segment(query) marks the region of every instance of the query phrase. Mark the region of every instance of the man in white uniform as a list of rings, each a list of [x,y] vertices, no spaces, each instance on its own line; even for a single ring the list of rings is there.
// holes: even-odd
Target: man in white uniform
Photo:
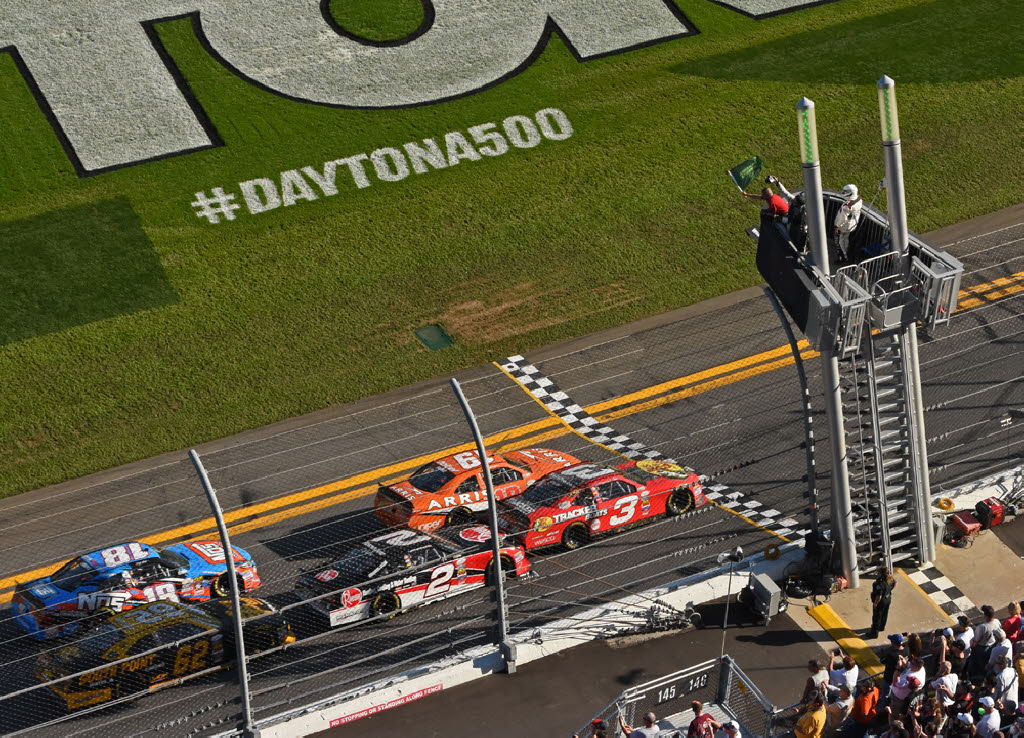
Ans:
[[[838,235],[838,245],[840,253],[843,259],[847,259],[850,234],[857,228],[863,207],[863,203],[856,185],[848,184],[843,189],[844,202],[837,214],[834,224]]]

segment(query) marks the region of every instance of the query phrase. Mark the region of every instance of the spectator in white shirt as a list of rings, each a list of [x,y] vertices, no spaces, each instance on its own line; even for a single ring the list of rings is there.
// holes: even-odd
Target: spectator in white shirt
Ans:
[[[936,695],[947,708],[955,703],[954,697],[959,678],[951,669],[951,665],[949,661],[942,661],[939,665],[936,677],[930,684],[935,690]]]
[[[994,666],[1000,658],[1011,659],[1012,644],[1006,637],[1005,632],[1000,628],[996,630],[994,635],[995,643],[990,651],[989,659],[987,664],[990,668]]]
[[[838,246],[841,256],[844,260],[848,257],[849,241],[850,235],[858,226],[864,204],[858,193],[858,188],[850,183],[843,188],[844,201],[839,210],[834,221],[835,229],[838,239]]]
[[[1018,674],[1010,665],[1008,659],[1001,657],[995,662],[995,672],[997,679],[997,699],[1002,702],[1007,711],[1016,711],[1018,690]]]
[[[1000,724],[1000,715],[995,700],[990,696],[984,696],[979,701],[981,708],[985,712],[976,724],[977,736],[980,738],[991,738],[993,734],[999,730]]]
[[[964,643],[964,655],[969,658],[970,656],[972,642],[975,636],[975,632],[968,617],[961,614],[958,618],[958,625],[955,630],[955,639]]]
[[[840,652],[832,652],[830,655],[829,670],[830,680],[833,687],[837,689],[843,685],[847,686],[851,693],[855,688],[859,674],[859,667],[851,656],[847,654],[842,657],[840,668],[836,668],[835,661]]]

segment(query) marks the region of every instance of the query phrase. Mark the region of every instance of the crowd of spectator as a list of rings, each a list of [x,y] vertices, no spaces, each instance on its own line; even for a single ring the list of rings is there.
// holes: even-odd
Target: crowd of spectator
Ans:
[[[1008,617],[1000,621],[991,605],[981,607],[983,618],[976,624],[962,614],[955,625],[926,635],[927,642],[917,633],[892,634],[880,659],[884,669],[879,676],[861,679],[857,665],[849,655],[838,651],[831,654],[828,662],[810,661],[795,733],[800,738],[1024,738],[1024,705],[1020,705],[1020,686],[1024,677],[1024,633],[1019,602],[1010,603]]]

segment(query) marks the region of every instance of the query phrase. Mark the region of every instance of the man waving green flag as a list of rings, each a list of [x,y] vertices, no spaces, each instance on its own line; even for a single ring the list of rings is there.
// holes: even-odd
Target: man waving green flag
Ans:
[[[763,168],[763,161],[756,155],[728,170],[728,174],[732,180],[742,192],[755,180],[759,178]]]

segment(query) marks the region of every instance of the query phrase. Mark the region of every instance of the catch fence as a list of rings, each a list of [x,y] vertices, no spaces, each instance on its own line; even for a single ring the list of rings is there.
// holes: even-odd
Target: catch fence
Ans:
[[[654,606],[643,592],[717,567],[717,555],[738,546],[756,552],[775,539],[764,527],[793,539],[809,526],[803,398],[785,332],[760,292],[714,309],[695,308],[579,348],[466,372],[460,379],[491,455],[528,451],[554,464],[577,460],[613,467],[638,459],[690,467],[700,473],[713,503],[676,515],[656,507],[656,500],[625,495],[604,517],[634,514],[639,525],[605,537],[583,537],[577,549],[541,548],[528,550],[530,577],[513,557],[506,589],[507,630],[514,637],[543,639],[550,623],[571,623],[574,636],[584,641]],[[412,550],[390,556],[400,530],[386,525],[392,507],[405,516],[405,496],[383,494],[440,457],[468,476],[465,486],[440,495],[446,523],[485,522],[483,484],[473,460],[474,438],[454,394],[441,384],[347,407],[328,415],[202,448],[200,456],[221,505],[232,545],[252,557],[260,583],[245,579],[243,597],[265,601],[242,608],[252,640],[246,656],[253,724],[268,725],[289,711],[501,640],[492,571],[463,552]],[[0,733],[39,735],[209,735],[243,729],[247,720],[239,687],[233,618],[223,609],[173,616],[156,585],[202,588],[204,578],[222,576],[217,525],[196,470],[183,454],[168,460],[0,502],[0,596],[14,605],[0,613]],[[1024,292],[1007,292],[1018,266],[999,245],[985,243],[963,256],[969,271],[964,283],[985,284],[961,295],[962,310],[948,325],[920,338],[932,489],[938,492],[1022,463],[1024,383],[1017,357]],[[114,568],[140,558],[130,542],[165,551],[183,543],[202,544],[183,574],[135,572],[138,585],[113,588],[153,602],[146,635],[132,644],[115,643],[108,620],[140,618],[100,586],[61,590],[85,608],[67,632],[39,641],[20,624],[56,596],[40,581],[77,556],[107,551]],[[804,349],[810,394],[821,524],[828,526],[830,461],[818,362]],[[729,705],[754,735],[762,735],[766,723],[756,691],[739,671],[729,673]],[[55,687],[85,677],[86,697],[72,709]],[[490,539],[478,530],[458,546],[485,554]],[[396,605],[387,586],[398,579],[417,595]],[[501,486],[520,482],[496,460]],[[654,692],[627,704],[635,712],[658,698]],[[720,690],[717,676],[691,693]],[[519,474],[532,474],[528,457],[518,457]],[[585,515],[571,505],[553,515]],[[530,531],[550,524],[531,518]],[[215,599],[227,597],[224,580]],[[64,627],[54,619],[39,627]]]

